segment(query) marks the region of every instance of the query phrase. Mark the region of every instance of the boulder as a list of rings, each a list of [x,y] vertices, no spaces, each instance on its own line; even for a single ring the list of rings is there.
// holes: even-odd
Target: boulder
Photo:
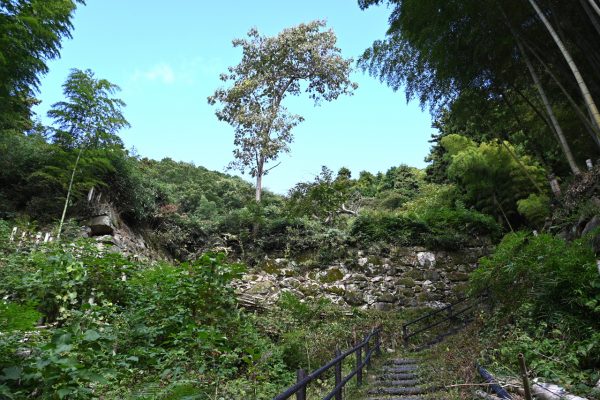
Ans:
[[[99,243],[103,244],[108,245],[118,246],[119,243],[118,242],[113,236],[109,235],[102,235],[95,238],[96,242]]]
[[[600,219],[598,216],[594,216],[591,220],[589,220],[583,229],[581,235],[584,236],[600,226]]]
[[[111,220],[110,216],[106,215],[99,215],[91,218],[89,224],[90,232],[91,236],[112,235],[114,231],[114,227]]]
[[[440,279],[440,275],[438,271],[434,270],[429,270],[425,272],[425,277],[429,280],[435,282],[439,281]]]
[[[435,266],[436,260],[435,254],[431,252],[425,251],[421,252],[417,252],[417,260],[420,266],[425,267],[431,267]]]

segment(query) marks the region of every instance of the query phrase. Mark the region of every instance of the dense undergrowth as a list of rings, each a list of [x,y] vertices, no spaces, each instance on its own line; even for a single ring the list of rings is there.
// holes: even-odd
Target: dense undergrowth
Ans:
[[[590,390],[600,378],[600,275],[597,268],[595,256],[587,237],[571,242],[546,234],[534,235],[521,232],[506,236],[493,255],[482,260],[481,265],[472,276],[474,288],[489,287],[498,306],[484,329],[485,334],[496,340],[500,339],[498,346],[490,347],[483,356],[496,364],[516,371],[517,353],[523,353],[535,375],[550,382],[557,382],[571,386],[577,391]]]
[[[534,235],[526,231],[506,235],[493,254],[482,259],[479,267],[471,276],[471,287],[474,294],[486,290],[490,297],[477,312],[475,322],[464,331],[429,350],[431,378],[446,386],[451,398],[464,399],[473,398],[473,391],[481,386],[481,380],[475,368],[475,363],[483,365],[504,382],[520,385],[518,355],[523,353],[532,377],[537,377],[540,381],[560,384],[572,392],[591,398],[600,398],[600,393],[595,387],[600,377],[600,281],[594,253],[590,245],[591,235],[571,242],[546,234]]]
[[[228,263],[223,254],[206,254],[193,261],[175,264],[158,263],[150,265],[131,261],[117,254],[103,253],[86,240],[60,245],[22,246],[18,249],[9,240],[8,224],[0,221],[0,305],[0,395],[10,399],[33,398],[81,399],[90,398],[173,399],[186,398],[210,399],[270,399],[294,380],[296,368],[315,368],[332,358],[334,347],[349,347],[375,325],[384,323],[389,331],[400,322],[400,316],[376,312],[348,311],[323,301],[312,304],[302,302],[292,295],[284,294],[278,305],[266,313],[255,315],[239,309],[230,282],[244,271],[241,265]]]

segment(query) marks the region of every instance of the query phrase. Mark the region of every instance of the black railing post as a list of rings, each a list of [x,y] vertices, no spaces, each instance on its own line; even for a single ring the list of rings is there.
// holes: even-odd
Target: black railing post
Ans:
[[[335,368],[335,385],[336,387],[341,384],[342,380],[342,360],[341,360],[336,363]],[[335,400],[343,400],[343,388],[339,388],[339,389],[335,395]],[[335,354],[336,358],[340,356],[341,354],[339,348],[337,348]]]
[[[370,339],[368,335],[365,344],[365,353],[366,367],[369,368],[370,368],[370,356],[369,354],[370,350],[370,346],[369,341]]]
[[[306,385],[305,385],[300,388],[296,394],[296,400],[306,400]],[[306,376],[306,371],[302,369],[298,369],[300,370],[297,370],[297,382],[299,382],[303,380]]]
[[[381,331],[380,327],[377,327],[375,333],[375,352],[377,356],[381,356],[381,339],[380,335]]]
[[[361,387],[363,378],[362,369],[362,347],[359,347],[356,352],[356,361],[357,375],[356,373],[357,379],[357,386]]]
[[[407,325],[403,325],[402,329],[403,331],[403,341],[404,347],[408,347],[409,341],[408,331],[408,327]]]

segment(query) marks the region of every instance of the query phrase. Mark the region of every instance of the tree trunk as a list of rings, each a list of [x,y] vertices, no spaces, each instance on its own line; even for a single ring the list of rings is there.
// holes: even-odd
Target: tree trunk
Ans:
[[[261,202],[262,186],[262,177],[261,175],[257,175],[256,180],[256,181],[255,201],[259,203]]]
[[[579,87],[585,101],[587,107],[597,127],[600,128],[600,113],[592,97],[586,84],[569,52],[539,7],[534,0],[528,0],[545,26],[548,31],[559,48],[571,70]],[[597,9],[598,7],[593,0],[590,0],[590,4]]]
[[[507,151],[513,160],[517,163],[528,179],[534,186],[540,194],[544,194],[544,193],[541,188],[531,175],[524,164],[510,148],[501,137],[499,140],[501,144]]]
[[[257,167],[256,183],[256,187],[255,198],[256,202],[259,203],[261,202],[262,188],[262,180],[264,173],[264,157],[260,157]]]
[[[517,44],[536,87],[544,105],[547,114],[558,137],[562,149],[573,174],[578,175],[581,173],[576,163],[572,152],[560,125],[556,117],[538,76],[531,62],[528,57],[522,44],[516,34],[515,37]]]
[[[600,18],[600,8],[595,2],[595,0],[588,0],[591,6],[598,15]]]
[[[498,200],[495,191],[493,194],[493,200],[496,205],[499,209],[500,210],[503,217],[511,231],[512,232],[514,232],[513,228],[501,204]]]
[[[587,0],[580,0],[580,4],[581,4],[586,13],[586,14],[591,21],[594,27],[598,34],[600,34],[600,26],[597,20],[595,15],[593,14],[589,4]]]
[[[544,68],[545,71],[556,84],[562,92],[572,107],[598,147],[600,148],[600,131],[592,121],[591,116],[587,117],[582,111],[579,106],[568,92],[567,90],[557,77],[550,69],[534,49],[526,43],[523,43],[527,48]]]
[[[534,82],[536,88],[544,105],[549,121],[543,118],[546,123],[551,122],[551,128],[557,136],[557,138],[573,174],[577,175],[581,173],[575,161],[571,150],[565,137],[561,127],[556,117],[544,90],[540,80],[526,52],[520,36],[510,22],[506,14],[499,3],[497,3],[500,10],[505,20],[506,24],[510,30],[515,40],[519,50],[522,55],[528,70]],[[528,100],[524,97],[526,101]]]
[[[83,145],[79,150],[74,167],[73,168],[69,184],[66,198],[61,218],[59,224],[56,240],[60,242],[61,233],[65,218],[72,189],[74,178],[79,161],[83,150]]]

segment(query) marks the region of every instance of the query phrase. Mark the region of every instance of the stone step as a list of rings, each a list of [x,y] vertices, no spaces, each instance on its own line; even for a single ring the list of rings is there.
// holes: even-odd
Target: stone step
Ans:
[[[385,397],[369,398],[366,400],[425,400],[425,398],[421,397],[407,397],[404,396],[400,397]]]
[[[387,365],[401,365],[418,364],[420,360],[412,358],[398,358],[400,359],[395,359],[388,361]]]
[[[379,386],[391,386],[404,387],[408,387],[417,386],[422,381],[414,379],[416,380],[379,380],[374,382]]]
[[[418,375],[414,373],[384,373],[379,375],[380,379],[393,380],[409,380],[418,378]]]
[[[400,373],[416,371],[419,367],[416,365],[400,365],[396,366],[384,366],[381,370],[387,373]]]
[[[424,394],[430,392],[431,390],[430,388],[422,387],[376,387],[368,391],[368,394],[385,395],[415,395]]]

